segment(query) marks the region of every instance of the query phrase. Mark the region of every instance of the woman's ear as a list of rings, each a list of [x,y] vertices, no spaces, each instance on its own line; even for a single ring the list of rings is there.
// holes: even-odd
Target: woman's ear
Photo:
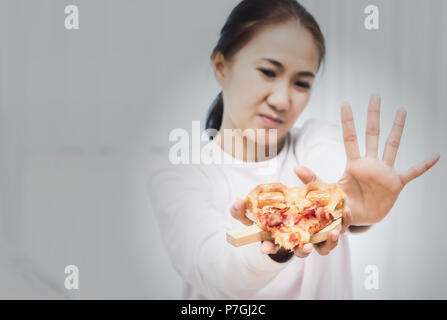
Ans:
[[[226,74],[226,71],[227,65],[223,55],[221,52],[217,51],[212,56],[212,61],[214,73],[215,77],[219,84],[223,87],[224,82]]]

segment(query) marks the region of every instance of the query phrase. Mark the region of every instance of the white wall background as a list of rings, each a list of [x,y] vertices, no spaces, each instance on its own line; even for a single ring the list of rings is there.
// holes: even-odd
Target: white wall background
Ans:
[[[168,133],[175,127],[191,128],[191,120],[203,120],[209,105],[220,90],[214,79],[209,58],[225,19],[238,1],[183,0],[133,1],[99,0],[50,1],[0,0],[0,234],[3,243],[0,249],[0,298],[7,298],[180,298],[181,283],[164,251],[145,189],[145,180],[157,159],[169,149]],[[369,95],[378,91],[382,97],[382,147],[398,107],[405,107],[409,113],[396,165],[402,171],[438,151],[442,160],[427,175],[407,186],[389,216],[366,234],[351,237],[355,299],[447,298],[447,278],[444,274],[447,262],[446,238],[442,227],[447,223],[447,211],[441,179],[447,177],[446,110],[447,2],[442,0],[404,0],[384,1],[342,0],[332,1],[302,0],[303,4],[314,14],[326,37],[328,53],[325,71],[297,125],[314,116],[339,122],[339,108],[344,100],[351,102],[360,138],[365,129],[366,111]],[[76,264],[80,270],[80,290],[67,292],[63,286],[65,265]],[[364,9],[369,4],[378,5],[380,12],[380,30],[370,32],[363,27]],[[64,6],[75,3],[80,8],[80,30],[70,31],[64,29]],[[378,265],[380,273],[380,290],[366,290],[363,284],[365,267],[370,264]]]

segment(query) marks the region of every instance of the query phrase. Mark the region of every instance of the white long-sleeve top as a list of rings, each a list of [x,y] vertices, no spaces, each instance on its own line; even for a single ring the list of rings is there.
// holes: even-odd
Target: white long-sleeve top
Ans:
[[[238,197],[243,199],[256,185],[263,183],[280,182],[290,187],[303,185],[292,169],[300,163],[311,169],[325,182],[336,182],[341,176],[345,168],[346,160],[340,127],[321,120],[309,120],[300,128],[294,128],[287,134],[285,145],[275,158],[259,162],[244,162],[236,160],[211,140],[207,145],[208,149],[225,161],[220,164],[170,165],[157,171],[150,179],[150,198],[163,238],[164,243],[174,267],[184,280],[184,299],[352,299],[352,286],[350,256],[348,238],[346,234],[340,235],[337,247],[325,256],[319,255],[315,250],[306,258],[293,257],[285,263],[276,262],[267,255],[260,253],[260,243],[235,248],[226,242],[226,231],[244,226],[230,215],[230,209]]]

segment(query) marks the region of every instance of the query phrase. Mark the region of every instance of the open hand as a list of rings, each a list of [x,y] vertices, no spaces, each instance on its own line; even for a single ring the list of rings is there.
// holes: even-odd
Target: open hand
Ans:
[[[380,117],[380,96],[374,93],[370,99],[368,110],[366,133],[366,153],[364,157],[360,155],[351,107],[348,103],[344,103],[341,110],[341,117],[343,137],[347,159],[346,169],[342,177],[337,183],[345,192],[348,197],[348,205],[352,212],[352,225],[370,225],[378,222],[386,216],[394,204],[398,196],[406,184],[423,174],[435,164],[440,158],[438,154],[402,173],[398,173],[394,167],[396,157],[406,119],[406,111],[402,108],[398,110],[390,133],[386,142],[382,159],[378,158],[379,129]]]

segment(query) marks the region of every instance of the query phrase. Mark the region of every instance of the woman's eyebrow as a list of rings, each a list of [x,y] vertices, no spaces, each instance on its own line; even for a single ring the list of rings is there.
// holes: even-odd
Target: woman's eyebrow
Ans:
[[[282,70],[284,70],[284,66],[279,62],[275,60],[267,58],[263,58],[260,60],[265,60],[269,62],[275,66]],[[303,76],[307,76],[315,78],[315,74],[309,71],[303,71],[301,72],[300,72],[296,75]]]

